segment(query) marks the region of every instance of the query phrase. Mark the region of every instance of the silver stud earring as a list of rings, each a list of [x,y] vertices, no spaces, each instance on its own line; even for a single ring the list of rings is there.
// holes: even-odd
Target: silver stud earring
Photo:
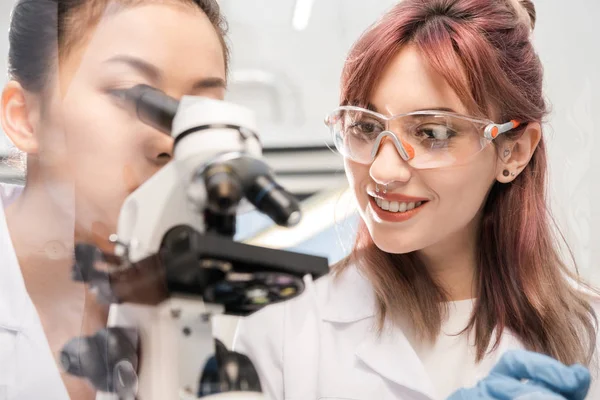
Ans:
[[[512,177],[515,177],[516,174],[513,172],[511,174]]]
[[[376,193],[379,193],[379,186],[377,183],[375,189]]]
[[[384,185],[383,192],[385,195],[387,192],[387,185],[388,184]]]

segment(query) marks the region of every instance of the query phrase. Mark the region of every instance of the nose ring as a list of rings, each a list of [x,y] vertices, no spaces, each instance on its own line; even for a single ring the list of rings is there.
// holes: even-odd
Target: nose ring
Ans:
[[[383,185],[383,193],[386,194],[387,192],[387,184]],[[380,191],[380,189],[378,184],[376,184],[376,188],[375,189],[377,190],[375,190],[378,194]]]

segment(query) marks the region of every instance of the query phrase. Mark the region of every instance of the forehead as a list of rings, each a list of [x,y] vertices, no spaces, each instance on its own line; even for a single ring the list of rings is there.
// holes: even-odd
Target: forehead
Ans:
[[[101,63],[112,57],[125,54],[143,59],[166,71],[177,69],[177,75],[184,76],[188,74],[225,77],[225,63],[222,44],[217,32],[208,18],[199,7],[171,3],[153,3],[122,8],[117,12],[106,11],[101,17],[97,25],[87,36],[83,43],[73,50],[61,63],[61,75],[73,75],[80,71],[95,68]]]
[[[384,69],[371,94],[370,102],[383,114],[394,115],[419,110],[430,109],[447,108],[462,114],[468,114],[467,109],[456,93],[450,86],[443,76],[436,72],[421,55],[417,47],[413,45],[407,45],[399,50]]]

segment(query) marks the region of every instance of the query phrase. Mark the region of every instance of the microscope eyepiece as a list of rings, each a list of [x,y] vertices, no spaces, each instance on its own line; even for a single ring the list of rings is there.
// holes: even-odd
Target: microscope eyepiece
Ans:
[[[112,93],[124,102],[124,107],[131,110],[142,122],[155,128],[171,136],[173,121],[179,107],[179,101],[171,97],[159,90],[148,85],[140,84],[130,89],[124,90],[117,90]]]
[[[243,191],[235,173],[229,165],[225,164],[213,164],[205,171],[204,178],[208,203],[208,208],[214,212],[221,213],[234,213],[243,197]]]
[[[291,227],[296,225],[301,220],[301,213],[299,204],[296,198],[291,194],[285,190],[269,175],[259,175],[249,187],[246,195],[250,202],[259,210],[267,215],[277,224],[281,226]]]

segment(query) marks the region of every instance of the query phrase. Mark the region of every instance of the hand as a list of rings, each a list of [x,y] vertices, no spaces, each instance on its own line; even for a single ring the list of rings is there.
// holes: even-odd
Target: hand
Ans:
[[[463,388],[451,395],[447,400],[584,400],[589,388],[591,379],[589,371],[584,367],[578,364],[567,366],[552,358],[541,354],[522,350],[506,352],[487,377],[482,380],[473,388]]]

